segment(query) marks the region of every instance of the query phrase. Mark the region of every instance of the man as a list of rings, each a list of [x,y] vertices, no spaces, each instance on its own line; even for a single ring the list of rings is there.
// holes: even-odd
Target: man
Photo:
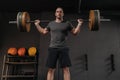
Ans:
[[[66,44],[67,34],[68,36],[68,31],[69,31],[73,34],[75,35],[79,33],[80,32],[80,28],[83,22],[83,20],[81,19],[76,20],[78,21],[78,23],[76,27],[73,27],[71,23],[68,21],[64,21],[63,19],[64,13],[62,8],[60,7],[58,7],[55,12],[55,17],[57,18],[53,21],[49,22],[48,26],[45,28],[42,27],[38,24],[40,24],[40,20],[36,20],[35,23],[35,25],[39,32],[43,34],[47,34],[49,31],[51,35],[51,39],[48,51],[49,55],[48,53],[47,63],[46,65],[48,68],[47,80],[54,80],[54,74],[56,66],[57,60],[59,60],[60,66],[63,70],[64,78],[64,80],[70,80],[70,74],[69,67],[71,66],[71,62],[69,56],[69,50]]]

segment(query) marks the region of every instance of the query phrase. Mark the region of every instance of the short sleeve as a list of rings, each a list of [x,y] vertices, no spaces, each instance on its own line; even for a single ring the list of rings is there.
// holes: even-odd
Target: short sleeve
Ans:
[[[70,31],[74,28],[71,22],[67,21],[68,25],[68,30]]]
[[[50,24],[49,22],[46,28],[49,32],[50,30]]]

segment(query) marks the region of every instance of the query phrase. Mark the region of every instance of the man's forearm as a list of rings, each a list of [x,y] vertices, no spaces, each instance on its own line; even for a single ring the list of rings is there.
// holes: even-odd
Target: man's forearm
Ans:
[[[75,29],[74,32],[76,34],[81,31],[80,30],[82,24],[78,23],[78,24]]]
[[[36,25],[36,27],[40,33],[43,33],[44,29],[44,27],[43,29],[40,25]]]

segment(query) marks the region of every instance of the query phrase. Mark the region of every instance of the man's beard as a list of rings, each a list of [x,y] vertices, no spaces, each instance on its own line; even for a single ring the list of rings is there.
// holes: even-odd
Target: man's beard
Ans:
[[[56,18],[58,19],[62,19],[62,17],[60,16],[58,17]]]

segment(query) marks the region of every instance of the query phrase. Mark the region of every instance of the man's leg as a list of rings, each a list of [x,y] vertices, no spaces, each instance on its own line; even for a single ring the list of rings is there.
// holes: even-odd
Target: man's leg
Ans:
[[[62,49],[61,50],[59,56],[60,65],[63,70],[63,72],[64,80],[70,80],[70,72],[69,68],[71,65],[71,61],[69,55],[69,49],[68,48],[64,48]]]
[[[69,67],[64,67],[63,70],[64,80],[70,80],[70,72]]]
[[[57,49],[51,48],[49,48],[48,51],[49,52],[46,65],[48,67],[47,80],[54,80],[54,74],[56,67],[56,66],[58,55]]]
[[[47,76],[47,80],[54,80],[54,75],[55,69],[49,68],[48,71]]]

